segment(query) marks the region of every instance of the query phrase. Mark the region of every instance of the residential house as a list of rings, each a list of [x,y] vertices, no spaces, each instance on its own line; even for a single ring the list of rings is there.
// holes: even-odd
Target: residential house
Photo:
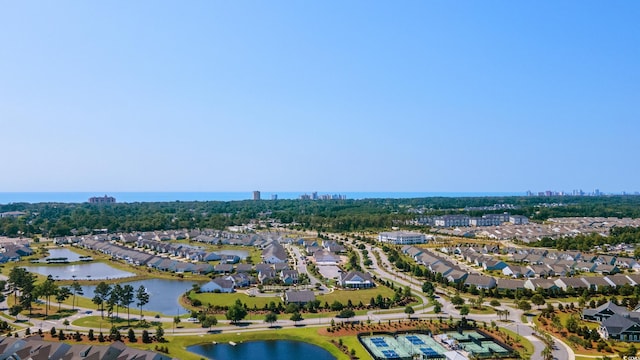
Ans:
[[[521,280],[505,279],[499,278],[496,282],[496,288],[499,290],[509,290],[513,291],[520,290],[524,290],[525,288],[524,283],[525,285],[525,281]]]
[[[276,242],[272,242],[269,246],[264,249],[262,253],[262,258],[265,263],[269,263],[271,264],[287,262],[288,261],[288,257],[286,249],[281,245]]]
[[[582,314],[582,318],[586,320],[596,321],[601,322],[606,319],[607,319],[615,314],[625,317],[629,317],[631,313],[624,307],[617,305],[610,301],[609,301],[604,304],[593,309],[584,309]],[[636,317],[640,316],[640,313],[636,313],[637,315]]]
[[[598,331],[603,338],[630,342],[636,342],[640,341],[640,319],[633,317],[625,317],[618,314],[615,314],[603,321],[598,329]]]
[[[500,260],[495,260],[491,259],[483,262],[482,266],[485,271],[500,270],[502,270],[508,266],[506,263]]]
[[[509,265],[501,270],[504,275],[510,276],[514,278],[519,278],[524,277],[526,278],[535,276],[535,273],[530,268],[522,266],[513,265]]]
[[[229,264],[221,263],[214,266],[214,271],[217,273],[221,273],[228,274],[232,272],[234,268],[232,264]]]
[[[333,253],[326,250],[319,250],[321,251],[316,251],[313,256],[315,261],[317,265],[338,265],[340,261],[340,257],[337,255]]]
[[[281,279],[283,284],[288,285],[292,285],[298,283],[299,279],[299,274],[297,270],[282,270],[279,275],[280,279]]]
[[[590,290],[595,291],[606,291],[606,287],[607,288],[611,287],[611,284],[602,277],[591,276],[587,276],[582,278],[583,280],[587,285]]]
[[[588,288],[588,285],[581,278],[569,277],[561,277],[553,281],[560,288],[565,291],[572,288],[577,291],[579,290],[581,291]]]
[[[450,283],[460,283],[465,281],[469,274],[466,272],[461,270],[455,269],[454,269],[448,273],[445,277]]]
[[[620,272],[619,268],[615,265],[602,264],[598,264],[594,272],[605,275],[611,274],[615,274]]]
[[[475,286],[479,289],[490,289],[496,287],[496,280],[492,277],[474,274],[469,274],[465,280],[465,286]]]
[[[529,279],[524,282],[524,287],[532,291],[536,291],[539,287],[545,290],[549,290],[551,291],[559,289],[559,288],[555,283],[554,281],[550,279],[539,278],[535,278],[533,279]]]
[[[352,270],[347,273],[340,273],[339,283],[342,287],[355,288],[369,288],[375,286],[373,279],[370,274]]]
[[[234,292],[235,286],[234,282],[225,278],[217,277],[205,284],[200,287],[200,292],[212,292],[229,293]]]
[[[302,306],[310,302],[315,300],[315,295],[313,291],[305,290],[299,291],[286,291],[283,299],[285,303],[289,304],[290,303],[294,303]]]

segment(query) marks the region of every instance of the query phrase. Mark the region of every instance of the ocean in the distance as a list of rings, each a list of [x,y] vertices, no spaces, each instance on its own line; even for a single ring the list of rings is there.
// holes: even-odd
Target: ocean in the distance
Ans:
[[[0,192],[0,204],[19,203],[80,203],[87,202],[90,197],[108,195],[116,198],[117,203],[152,202],[197,201],[233,201],[250,200],[253,196],[253,192]],[[411,198],[434,197],[477,197],[500,196],[525,196],[520,192],[324,192],[318,191],[318,195],[344,195],[348,199],[385,198]],[[278,199],[297,199],[304,194],[311,194],[311,192],[266,192],[261,192],[261,199],[269,200],[276,194]]]

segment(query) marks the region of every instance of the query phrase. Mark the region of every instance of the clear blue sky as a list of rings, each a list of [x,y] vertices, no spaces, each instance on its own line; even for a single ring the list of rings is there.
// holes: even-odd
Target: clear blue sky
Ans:
[[[77,1],[3,2],[0,13],[0,191],[427,191],[501,191],[599,189],[610,192],[638,190],[640,125],[640,1],[148,1]]]

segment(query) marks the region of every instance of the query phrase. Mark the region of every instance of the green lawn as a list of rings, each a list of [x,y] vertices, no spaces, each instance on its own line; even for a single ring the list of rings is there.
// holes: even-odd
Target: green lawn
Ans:
[[[524,354],[521,349],[521,354],[525,359],[529,358],[534,359],[534,347],[532,343],[527,339],[523,336],[521,336],[514,332],[506,328],[500,327],[500,330],[508,334],[512,338],[516,340],[516,342],[524,346]]]
[[[129,326],[125,314],[120,314],[120,317],[112,322],[106,316],[103,320],[100,316],[86,316],[73,321],[73,325],[94,329],[94,331],[98,331],[101,327],[104,333],[109,330],[113,324],[120,329],[129,329],[127,328],[141,329],[145,328],[155,333],[155,329],[160,323],[154,318],[144,318],[147,322],[145,326],[138,321],[133,315]],[[201,324],[189,322],[183,320],[175,326],[177,328],[201,328]],[[165,323],[162,324],[166,331],[171,331],[174,325],[173,323]]]
[[[262,309],[266,305],[273,301],[276,305],[282,302],[281,297],[252,297],[243,293],[197,293],[191,292],[190,297],[192,300],[199,299],[205,308],[208,304],[222,306],[232,306],[238,299],[250,309],[254,309],[254,304],[258,309]]]
[[[200,300],[205,307],[208,304],[222,306],[232,306],[238,299],[250,309],[254,309],[254,304],[258,309],[262,309],[266,305],[273,301],[276,305],[282,301],[280,297],[251,297],[243,293],[191,293],[190,298]],[[379,286],[375,288],[356,290],[336,290],[329,294],[317,296],[317,298],[323,305],[325,301],[330,304],[337,300],[345,305],[350,299],[355,306],[361,301],[365,306],[369,304],[371,297],[375,298],[379,294],[385,297],[393,297],[394,293],[391,289],[383,286]]]
[[[336,300],[346,305],[350,299],[355,306],[361,301],[365,306],[369,304],[372,297],[375,298],[379,295],[386,298],[392,298],[394,295],[394,291],[384,286],[378,286],[374,288],[355,290],[336,290],[329,294],[318,296],[317,299],[324,303],[325,301],[330,304]]]

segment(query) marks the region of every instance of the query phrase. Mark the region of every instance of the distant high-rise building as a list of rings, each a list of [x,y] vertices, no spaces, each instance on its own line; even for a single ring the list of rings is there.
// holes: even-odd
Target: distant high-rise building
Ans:
[[[111,204],[116,203],[116,199],[113,197],[111,197],[106,195],[103,197],[92,197],[88,199],[88,202],[94,204]]]
[[[253,191],[253,200],[260,200],[261,198],[261,196],[260,191]]]
[[[271,196],[271,200],[276,200],[278,199],[278,195],[276,194],[272,194]]]
[[[312,192],[311,197],[312,200],[318,200],[318,193],[316,192]]]

